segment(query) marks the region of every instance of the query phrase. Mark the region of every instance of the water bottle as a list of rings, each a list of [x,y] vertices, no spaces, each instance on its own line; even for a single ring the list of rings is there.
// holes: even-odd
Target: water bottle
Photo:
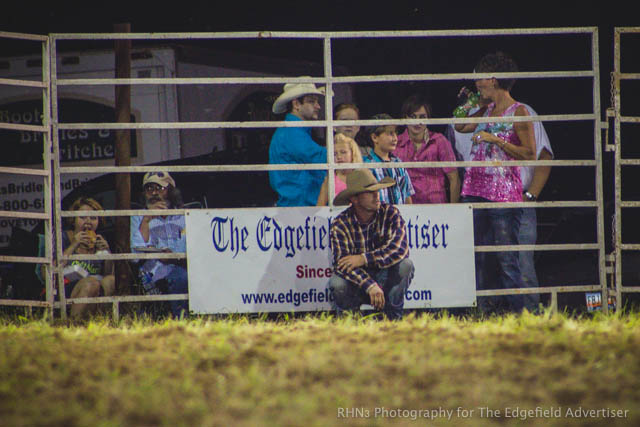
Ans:
[[[462,118],[467,117],[470,110],[478,106],[480,98],[479,93],[470,91],[468,88],[464,87],[458,97],[462,101],[460,105],[454,109],[453,114],[456,118]]]
[[[141,273],[141,282],[144,289],[145,294],[149,295],[160,294],[159,290],[152,281],[153,275],[151,272],[142,270]]]

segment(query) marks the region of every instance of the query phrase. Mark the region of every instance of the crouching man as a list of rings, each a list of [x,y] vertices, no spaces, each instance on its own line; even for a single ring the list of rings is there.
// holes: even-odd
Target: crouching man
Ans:
[[[337,195],[334,200],[334,205],[345,205],[350,202],[351,206],[342,212],[332,221],[330,235],[334,269],[335,273],[327,285],[334,297],[334,307],[339,315],[345,310],[356,310],[363,304],[369,304],[378,310],[382,310],[388,318],[393,320],[402,318],[405,293],[409,286],[414,274],[414,265],[408,257],[409,251],[404,220],[395,206],[388,204],[381,204],[378,190],[395,185],[395,181],[387,176],[378,182],[370,170],[360,169],[352,171],[347,177],[347,188]]]

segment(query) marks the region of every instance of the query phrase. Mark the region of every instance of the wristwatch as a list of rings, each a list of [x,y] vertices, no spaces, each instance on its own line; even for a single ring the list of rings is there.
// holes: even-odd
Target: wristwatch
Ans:
[[[530,191],[525,191],[524,194],[527,200],[530,201],[535,201],[537,200],[537,196],[529,192]]]

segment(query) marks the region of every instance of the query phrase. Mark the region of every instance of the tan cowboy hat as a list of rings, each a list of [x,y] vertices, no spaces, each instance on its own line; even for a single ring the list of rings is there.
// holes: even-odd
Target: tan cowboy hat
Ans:
[[[275,101],[272,108],[273,113],[280,114],[286,112],[286,107],[288,102],[305,95],[315,94],[325,96],[325,87],[316,88],[315,84],[311,83],[288,83],[284,85],[283,92]]]
[[[396,181],[390,177],[386,177],[379,181],[377,180],[369,169],[356,169],[347,175],[347,179],[346,182],[347,188],[334,197],[334,205],[347,205],[351,197],[361,193],[375,191],[395,185]]]

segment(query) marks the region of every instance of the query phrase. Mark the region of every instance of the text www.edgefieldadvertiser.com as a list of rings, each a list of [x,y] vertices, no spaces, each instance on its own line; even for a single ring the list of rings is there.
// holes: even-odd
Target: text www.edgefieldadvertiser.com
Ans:
[[[312,288],[307,291],[302,292],[291,289],[287,292],[271,293],[241,293],[242,304],[293,304],[296,308],[302,304],[324,303],[333,301],[333,296],[328,289],[319,290]],[[430,301],[432,298],[430,290],[409,290],[405,291],[405,299],[411,301]]]

